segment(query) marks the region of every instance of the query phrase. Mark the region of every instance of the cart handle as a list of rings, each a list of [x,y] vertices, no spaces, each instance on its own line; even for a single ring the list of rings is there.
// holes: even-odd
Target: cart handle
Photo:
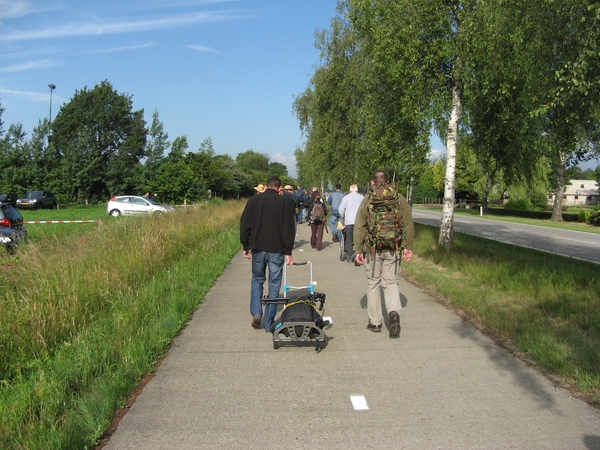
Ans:
[[[297,265],[297,266],[309,264],[307,263],[309,262],[305,261],[303,262],[294,262],[293,265]]]

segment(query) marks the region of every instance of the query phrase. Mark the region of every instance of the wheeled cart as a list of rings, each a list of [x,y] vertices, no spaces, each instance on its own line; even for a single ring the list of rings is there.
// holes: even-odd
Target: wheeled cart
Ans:
[[[263,298],[261,301],[263,305],[274,304],[282,304],[284,308],[279,319],[275,323],[273,334],[273,346],[275,350],[284,345],[297,345],[315,346],[315,350],[319,351],[326,347],[327,339],[323,328],[330,323],[323,319],[319,313],[323,311],[326,295],[322,293],[315,293],[314,287],[312,263],[307,261],[292,264],[296,266],[308,265],[310,281],[308,285],[293,286],[288,284],[287,273],[287,265],[284,266],[283,283],[283,297],[275,298]],[[289,291],[298,291],[296,295],[288,296]]]

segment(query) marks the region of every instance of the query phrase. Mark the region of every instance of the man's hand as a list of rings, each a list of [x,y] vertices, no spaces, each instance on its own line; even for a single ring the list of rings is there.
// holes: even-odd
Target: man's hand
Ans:
[[[252,250],[250,249],[248,250],[243,250],[243,256],[248,259],[251,259],[252,255]]]
[[[292,265],[294,264],[293,260],[292,255],[285,255],[286,263],[288,265]]]
[[[409,262],[412,256],[412,250],[404,249],[403,252],[403,259],[405,262]]]
[[[360,253],[356,254],[355,260],[358,264],[363,265],[364,263],[364,255],[363,253]]]

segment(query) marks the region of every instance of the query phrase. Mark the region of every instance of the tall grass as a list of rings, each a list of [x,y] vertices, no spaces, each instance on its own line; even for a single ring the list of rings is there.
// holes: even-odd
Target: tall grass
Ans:
[[[29,244],[17,257],[2,259],[0,338],[0,448],[30,449],[79,448],[91,447],[106,428],[117,407],[149,370],[239,248],[238,219],[243,207],[243,202],[233,202],[223,205],[213,204],[159,216],[113,220],[84,234]]]
[[[518,247],[455,232],[452,251],[437,248],[439,229],[417,224],[417,235],[415,239],[414,260],[403,266],[403,273],[442,296],[448,302],[464,310],[469,317],[487,327],[495,339],[512,343],[521,351],[531,356],[539,367],[559,375],[586,395],[588,399],[600,405],[600,290],[599,265]]]

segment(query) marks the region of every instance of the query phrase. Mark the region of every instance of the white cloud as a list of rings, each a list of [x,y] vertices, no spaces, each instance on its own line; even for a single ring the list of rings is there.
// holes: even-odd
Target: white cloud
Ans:
[[[139,49],[146,48],[150,47],[154,45],[152,42],[148,42],[148,43],[136,45],[117,47],[109,49],[99,50],[87,52],[85,53],[87,54],[106,53],[126,51]]]
[[[47,59],[42,60],[28,61],[23,63],[5,67],[0,67],[0,73],[8,73],[24,71],[28,70],[45,69],[62,65],[63,63],[58,61]]]
[[[27,100],[37,102],[48,102],[50,97],[49,93],[30,92],[24,91],[20,91],[5,89],[0,88],[0,94],[4,95],[6,94],[24,98]],[[53,98],[57,101],[60,101],[60,98],[54,94]]]
[[[86,36],[138,32],[159,29],[172,28],[201,23],[213,22],[236,19],[241,17],[229,12],[198,12],[181,16],[135,21],[109,22],[101,21],[82,23],[75,23],[65,24],[60,26],[30,31],[18,31],[4,34],[0,37],[0,41],[17,41],[55,38],[77,36]]]
[[[274,155],[271,155],[271,159],[275,162],[278,162],[283,164],[287,167],[289,176],[293,178],[297,178],[296,160],[294,155],[289,156],[283,155],[280,151]]]
[[[240,0],[176,0],[178,1],[172,0],[166,2],[163,0],[156,0],[154,1],[148,1],[144,3],[144,8],[160,9],[171,8],[184,8],[217,4],[234,2]]]
[[[0,0],[0,19],[9,18],[18,18],[33,14],[60,9],[65,9],[57,5],[44,5],[44,7],[34,7],[30,1],[20,0]]]
[[[193,50],[204,52],[209,52],[213,53],[222,54],[222,52],[216,49],[207,46],[203,46],[194,44],[190,44],[185,47],[192,49]]]

